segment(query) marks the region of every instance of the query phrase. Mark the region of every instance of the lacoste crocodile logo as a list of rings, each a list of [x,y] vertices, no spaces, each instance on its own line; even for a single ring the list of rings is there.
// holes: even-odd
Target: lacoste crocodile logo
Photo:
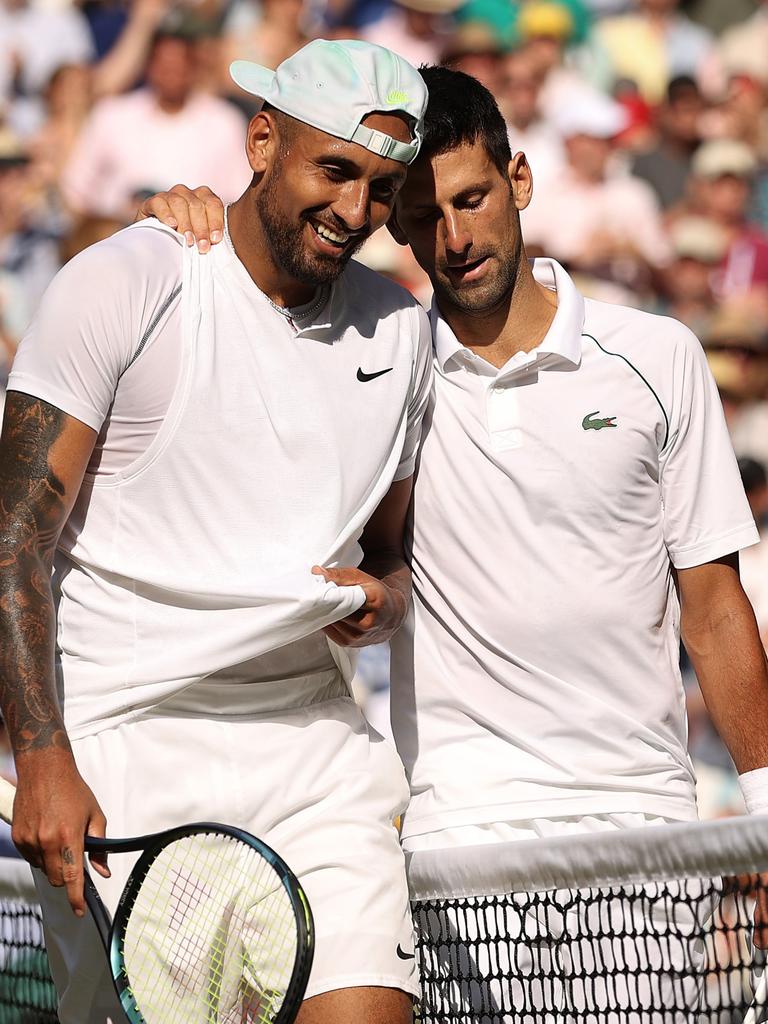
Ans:
[[[592,417],[596,416],[599,411],[599,409],[586,415],[582,421],[582,426],[584,430],[594,429],[599,430],[608,427],[615,427],[618,425],[615,422],[616,417],[614,416],[604,418],[594,419]]]

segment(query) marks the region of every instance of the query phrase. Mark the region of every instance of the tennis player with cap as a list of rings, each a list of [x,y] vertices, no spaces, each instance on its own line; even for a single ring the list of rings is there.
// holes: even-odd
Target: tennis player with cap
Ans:
[[[420,157],[411,167],[389,223],[395,238],[409,245],[434,285],[435,398],[428,414],[415,485],[409,541],[414,587],[412,615],[392,641],[392,719],[397,745],[411,779],[411,800],[402,831],[407,850],[459,848],[488,843],[637,827],[696,818],[695,779],[686,748],[685,706],[677,659],[681,631],[711,714],[736,763],[749,811],[768,811],[768,674],[753,613],[738,578],[738,551],[758,540],[712,379],[698,341],[680,322],[585,298],[554,260],[526,261],[518,217],[531,198],[533,176],[522,152],[511,156],[503,119],[490,93],[472,78],[442,67],[422,70],[430,94]],[[173,198],[163,194],[144,208],[164,217],[172,203],[176,220],[192,228],[191,215],[209,222],[197,235],[207,239],[220,218],[220,206],[201,190],[185,217],[186,191]],[[567,957],[566,945],[556,941],[556,957]]]
[[[318,943],[300,1024],[406,1023],[417,984],[402,853],[392,821],[405,807],[407,786],[401,763],[366,725],[348,692],[352,648],[388,639],[403,621],[411,591],[401,542],[422,418],[432,383],[428,318],[408,293],[349,259],[357,248],[388,217],[420,141],[427,89],[413,67],[370,43],[317,41],[300,50],[274,72],[239,61],[233,67],[235,82],[264,101],[246,133],[253,183],[228,212],[224,243],[205,258],[157,220],[135,225],[78,255],[54,280],[21,347],[9,383],[0,460],[0,703],[14,748],[18,780],[13,837],[37,873],[62,1024],[101,1024],[122,1019],[82,896],[83,835],[138,835],[193,820],[217,820],[247,828],[278,850],[302,880],[314,913]],[[112,907],[128,867],[95,862],[98,885]]]

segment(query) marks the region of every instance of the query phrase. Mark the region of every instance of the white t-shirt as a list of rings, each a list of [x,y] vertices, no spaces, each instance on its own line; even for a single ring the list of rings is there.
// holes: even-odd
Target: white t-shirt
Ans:
[[[679,670],[679,607],[671,571],[701,564],[756,542],[757,534],[739,477],[715,386],[698,341],[683,325],[668,319],[583,298],[558,263],[536,260],[536,279],[557,291],[559,309],[541,346],[516,355],[499,370],[461,345],[435,307],[431,313],[436,351],[435,406],[428,414],[415,485],[411,539],[415,605],[409,622],[392,641],[392,716],[394,736],[411,779],[412,798],[403,829],[406,837],[464,824],[635,811],[679,820],[696,815],[693,771],[687,754],[685,706]]]
[[[352,665],[345,652],[330,648],[320,629],[362,604],[361,588],[328,586],[310,572],[312,565],[358,565],[362,554],[358,542],[364,525],[394,480],[411,476],[431,381],[431,340],[427,315],[407,292],[353,261],[313,313],[290,321],[270,304],[227,243],[202,256],[157,222],[144,222],[86,250],[57,275],[16,358],[8,386],[49,402],[100,432],[99,445],[60,540],[54,581],[58,600],[58,642],[66,724],[72,736],[98,731],[201,684],[201,711],[216,711],[215,685],[259,684],[243,690],[246,711],[271,711],[320,699],[340,674],[351,679]]]

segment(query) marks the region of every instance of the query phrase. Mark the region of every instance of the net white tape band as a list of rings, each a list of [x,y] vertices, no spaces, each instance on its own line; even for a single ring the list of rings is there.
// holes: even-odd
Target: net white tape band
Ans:
[[[25,860],[8,857],[1,857],[0,862],[0,900],[14,900],[35,905],[38,900],[37,891],[35,887],[30,866]]]
[[[580,836],[484,845],[459,849],[422,851],[406,855],[411,898],[417,901],[552,890],[638,884],[690,877],[704,878],[768,870],[768,814],[711,822],[675,824]]]

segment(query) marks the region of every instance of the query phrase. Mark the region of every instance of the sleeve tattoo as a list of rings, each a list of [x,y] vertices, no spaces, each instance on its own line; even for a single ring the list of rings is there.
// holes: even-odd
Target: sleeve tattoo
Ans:
[[[0,457],[0,702],[10,738],[16,753],[52,746],[69,747],[55,691],[54,674],[55,615],[50,578],[55,547],[67,513],[64,484],[49,467],[49,451],[62,434],[68,417],[50,404],[13,391],[7,397]]]

